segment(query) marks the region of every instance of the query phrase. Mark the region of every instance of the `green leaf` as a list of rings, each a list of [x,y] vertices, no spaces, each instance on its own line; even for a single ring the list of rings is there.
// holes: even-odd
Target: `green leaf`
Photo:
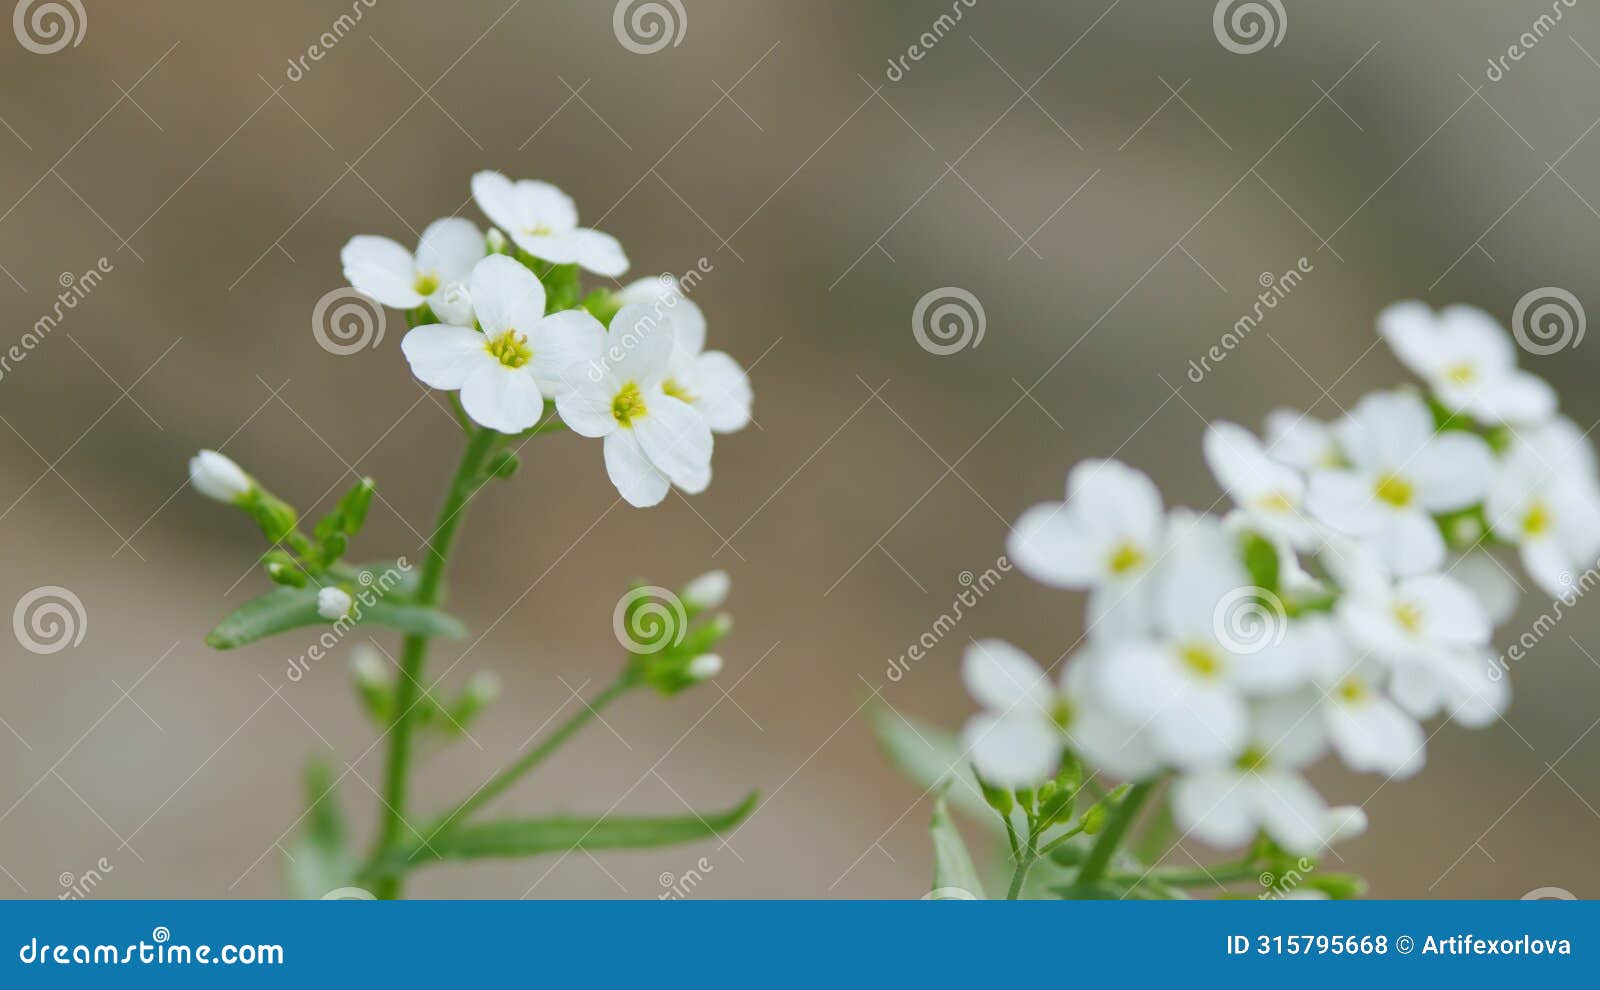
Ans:
[[[930,829],[934,850],[933,892],[941,895],[938,899],[984,899],[985,895],[975,867],[959,832],[950,819],[946,805],[945,796],[942,792],[936,799]],[[964,891],[969,897],[962,896],[955,891]]]
[[[1255,532],[1249,532],[1243,535],[1243,555],[1244,563],[1254,585],[1259,588],[1271,593],[1277,593],[1279,585],[1279,557],[1276,549],[1271,542]]]
[[[624,848],[650,848],[699,840],[727,831],[743,821],[755,808],[760,793],[752,791],[739,805],[725,811],[676,817],[609,815],[599,817],[563,816],[539,819],[513,819],[461,825],[421,846],[412,854],[404,851],[389,858],[380,868],[390,872],[406,870],[432,861],[490,858],[523,858],[551,852]]]
[[[318,588],[311,586],[300,588],[279,586],[244,604],[222,620],[206,637],[207,644],[217,649],[232,649],[272,635],[313,625],[336,626],[317,612],[316,601]],[[356,603],[349,620],[338,620],[348,625],[365,624],[385,626],[405,633],[440,638],[464,638],[468,631],[459,620],[439,610],[400,601],[377,600],[365,605],[360,596],[376,594],[357,586]]]
[[[868,712],[873,729],[890,762],[921,788],[931,789],[946,781],[950,782],[949,799],[957,808],[978,819],[997,832],[1003,831],[1003,825],[984,798],[968,759],[955,736],[922,721],[906,717],[881,704],[873,704]]]
[[[304,827],[285,855],[285,882],[290,897],[300,899],[318,899],[349,884],[356,870],[356,859],[348,844],[348,835],[334,789],[333,773],[326,763],[314,759],[307,765],[305,781],[309,808]]]

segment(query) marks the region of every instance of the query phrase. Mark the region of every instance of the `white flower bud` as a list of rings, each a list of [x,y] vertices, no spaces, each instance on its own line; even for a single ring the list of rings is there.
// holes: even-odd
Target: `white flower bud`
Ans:
[[[357,644],[351,656],[351,667],[354,678],[360,684],[376,686],[386,685],[389,679],[387,664],[381,659],[377,650],[367,643]]]
[[[697,681],[702,681],[717,675],[723,668],[723,659],[718,654],[702,654],[694,658],[688,665],[687,672],[689,677]]]
[[[435,292],[429,299],[429,305],[436,318],[443,324],[471,328],[474,323],[474,313],[469,292],[466,286],[459,282],[452,282]]]
[[[501,692],[501,681],[495,673],[485,670],[473,674],[468,680],[465,686],[465,693],[481,706],[489,704],[497,700]]]
[[[336,587],[324,587],[319,590],[317,596],[317,610],[319,615],[326,619],[333,620],[338,620],[348,615],[353,604],[353,600],[349,594],[343,590]]]
[[[191,484],[202,495],[221,502],[237,504],[254,489],[254,481],[239,465],[226,456],[211,450],[202,450],[189,460],[189,472]]]
[[[732,582],[726,571],[720,569],[705,573],[689,582],[684,588],[681,596],[686,605],[701,610],[707,610],[719,607],[727,598]]]
[[[1325,816],[1326,844],[1330,845],[1358,837],[1367,831],[1368,819],[1363,809],[1357,806],[1344,805],[1330,808]]]
[[[495,227],[490,227],[486,237],[487,246],[490,253],[505,253],[508,243],[505,234]]]

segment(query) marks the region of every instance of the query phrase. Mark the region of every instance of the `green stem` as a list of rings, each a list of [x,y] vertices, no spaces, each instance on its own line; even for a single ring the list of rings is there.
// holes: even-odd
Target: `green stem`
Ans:
[[[1018,900],[1022,890],[1027,876],[1037,857],[1032,836],[1023,851],[1013,875],[1006,899],[1011,900]]]
[[[1093,888],[1103,879],[1118,847],[1129,831],[1142,806],[1159,782],[1159,778],[1151,778],[1133,785],[1124,796],[1099,835],[1080,871],[1076,885],[1083,888]]]
[[[640,683],[630,672],[626,672],[598,694],[584,703],[582,708],[519,759],[501,770],[476,792],[458,804],[424,832],[423,842],[430,841],[452,829],[456,824],[496,798],[550,755],[616,699]]]
[[[374,855],[375,860],[396,846],[406,825],[407,784],[412,747],[412,710],[415,706],[429,642],[425,635],[409,635],[403,642],[401,665],[402,674],[396,686],[396,715],[390,731],[385,783],[384,812]],[[425,557],[414,601],[429,607],[438,601],[449,556],[467,504],[484,481],[483,470],[501,435],[489,429],[480,429],[470,435],[454,478],[441,507],[433,535],[424,551]],[[397,875],[380,879],[374,894],[385,899],[397,898],[401,891],[401,878]]]

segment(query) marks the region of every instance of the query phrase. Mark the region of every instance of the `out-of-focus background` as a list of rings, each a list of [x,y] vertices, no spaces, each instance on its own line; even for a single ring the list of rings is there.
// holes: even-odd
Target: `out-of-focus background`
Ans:
[[[342,357],[317,344],[312,309],[342,282],[338,250],[356,232],[407,242],[435,216],[475,213],[467,179],[482,167],[555,182],[577,198],[586,221],[620,237],[639,274],[712,267],[695,291],[713,341],[753,370],[757,425],[718,442],[711,490],[643,512],[615,506],[597,443],[555,434],[524,450],[524,471],[474,504],[457,557],[450,604],[483,638],[435,647],[432,670],[453,690],[478,668],[500,673],[506,694],[467,742],[428,761],[415,784],[418,807],[437,807],[471,789],[619,665],[610,612],[629,578],[674,585],[712,566],[731,571],[736,622],[719,680],[669,701],[637,695],[500,802],[503,812],[711,809],[760,786],[765,804],[725,843],[419,872],[412,893],[440,897],[653,897],[694,875],[693,896],[918,897],[929,884],[928,796],[885,763],[869,728],[870,701],[951,728],[971,712],[956,670],[968,639],[996,634],[1052,659],[1082,633],[1082,600],[1010,574],[928,654],[891,679],[890,667],[1002,552],[1009,520],[1058,492],[1072,462],[1111,454],[1148,469],[1174,503],[1207,508],[1218,496],[1198,446],[1207,420],[1259,421],[1280,404],[1328,416],[1405,373],[1374,337],[1373,315],[1397,298],[1473,302],[1506,319],[1524,292],[1555,285],[1594,305],[1600,230],[1600,13],[1566,2],[1258,4],[1283,32],[1275,45],[1219,39],[1209,1],[667,3],[674,44],[618,32],[611,2],[165,2],[87,5],[78,43],[45,55],[0,38],[0,347],[10,348],[67,298],[51,333],[0,369],[0,605],[55,585],[81,600],[81,643],[44,655],[0,641],[0,893],[38,898],[75,893],[92,872],[95,897],[258,897],[279,895],[282,855],[303,808],[299,771],[309,753],[333,750],[344,800],[363,839],[377,817],[382,751],[348,690],[347,647],[292,682],[286,670],[310,640],[293,634],[224,655],[201,642],[214,620],[266,586],[251,525],[184,487],[186,457],[219,446],[303,509],[324,508],[360,473],[378,478],[380,494],[356,556],[415,552],[458,451],[457,427],[405,368],[396,313],[382,342]],[[1380,897],[1515,897],[1545,885],[1598,894],[1600,623],[1583,603],[1514,671],[1515,700],[1502,725],[1433,736],[1424,773],[1405,783],[1319,770],[1330,799],[1366,805],[1372,831],[1339,851]],[[917,301],[948,286],[969,292],[983,309],[982,341],[934,354],[912,333]],[[1559,387],[1565,409],[1586,428],[1600,418],[1593,343],[1522,360]],[[1304,279],[1196,384],[1188,369],[1254,306],[1264,282],[1299,265]],[[1533,600],[1505,629],[1523,631],[1545,603]]]

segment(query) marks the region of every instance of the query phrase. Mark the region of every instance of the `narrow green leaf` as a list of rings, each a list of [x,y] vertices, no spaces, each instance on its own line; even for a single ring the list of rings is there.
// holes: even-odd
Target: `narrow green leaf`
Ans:
[[[348,885],[356,869],[356,860],[348,844],[348,835],[334,789],[334,779],[328,764],[314,758],[306,769],[306,787],[309,810],[303,828],[286,853],[285,864],[285,881],[289,896],[299,899],[317,899]]]
[[[318,614],[316,604],[317,588],[312,586],[301,588],[279,586],[244,604],[222,620],[206,637],[207,644],[217,649],[232,649],[272,635],[313,625],[338,626]],[[385,626],[405,633],[440,638],[463,638],[467,633],[465,626],[457,619],[436,609],[399,601],[379,600],[367,605],[361,604],[360,595],[367,594],[358,587],[356,605],[349,619],[338,621],[347,625],[364,624]]]
[[[922,721],[901,715],[881,704],[873,704],[868,713],[873,729],[890,762],[922,789],[931,789],[946,781],[950,782],[949,798],[956,807],[1001,832],[1004,827],[987,802],[960,744],[954,735]]]
[[[945,796],[942,792],[936,799],[930,829],[934,850],[934,863],[932,892],[940,899],[984,899],[985,895],[975,867],[959,832],[950,819],[946,805]]]
[[[760,794],[752,791],[739,805],[727,810],[708,814],[673,817],[610,815],[600,817],[562,816],[540,819],[511,819],[458,826],[414,852],[398,854],[385,864],[389,870],[405,870],[431,861],[489,858],[521,858],[552,852],[625,848],[648,848],[694,841],[725,832],[744,820],[755,807]]]

